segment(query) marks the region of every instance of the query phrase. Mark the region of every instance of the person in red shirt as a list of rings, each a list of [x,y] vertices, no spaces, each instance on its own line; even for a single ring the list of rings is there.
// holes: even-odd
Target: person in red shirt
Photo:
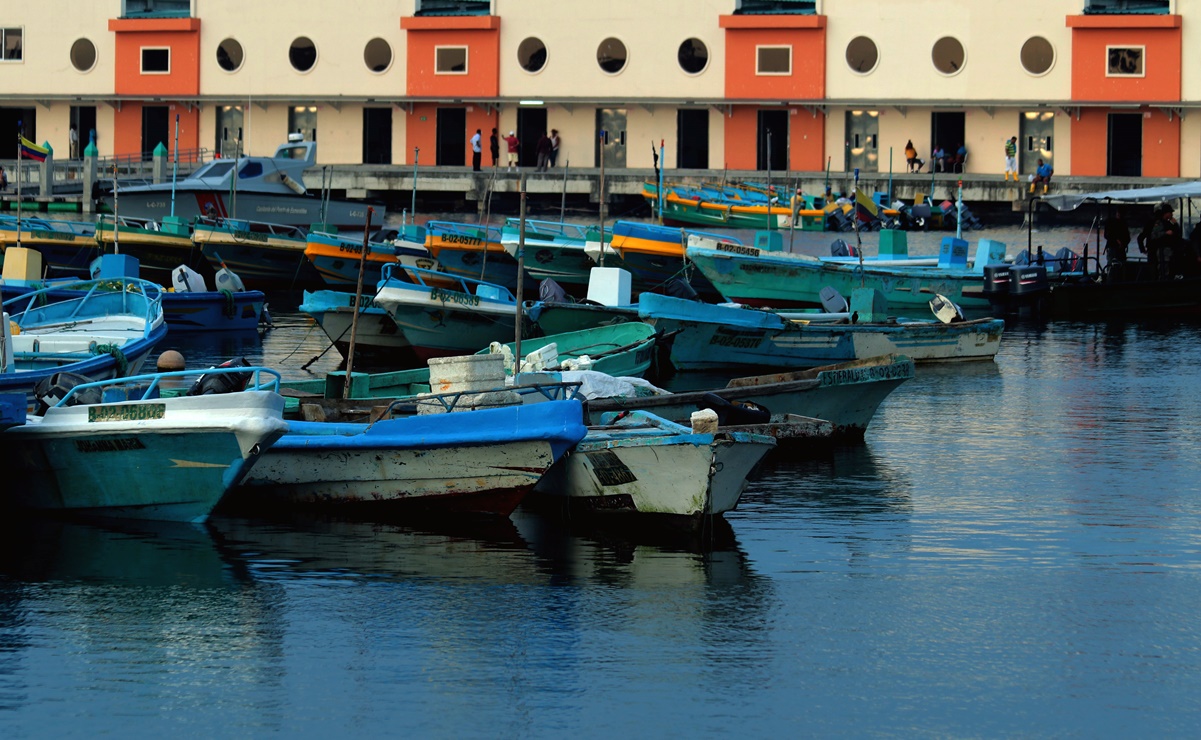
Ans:
[[[507,145],[508,157],[508,169],[513,170],[517,165],[517,159],[519,146],[519,142],[514,131],[510,131],[508,135],[503,138]]]

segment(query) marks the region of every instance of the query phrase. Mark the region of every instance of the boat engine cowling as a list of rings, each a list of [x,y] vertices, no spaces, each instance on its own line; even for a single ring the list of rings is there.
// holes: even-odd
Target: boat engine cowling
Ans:
[[[34,395],[37,401],[38,415],[44,415],[49,408],[55,406],[76,386],[93,382],[93,379],[80,374],[67,372],[57,372],[38,381],[34,389]],[[90,388],[72,395],[66,406],[85,405],[100,403],[103,399],[101,388]]]
[[[239,392],[244,390],[251,377],[250,371],[242,373],[207,373],[201,376],[185,394],[189,396],[193,396]],[[245,358],[239,358],[220,364],[218,368],[252,367]]]

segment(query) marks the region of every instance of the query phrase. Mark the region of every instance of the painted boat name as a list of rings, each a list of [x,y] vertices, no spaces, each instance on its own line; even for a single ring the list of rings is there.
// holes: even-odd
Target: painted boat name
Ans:
[[[760,250],[756,248],[742,245],[720,243],[715,246],[718,251],[730,252],[748,256],[760,256]]]
[[[135,437],[118,438],[91,440],[75,440],[75,445],[78,451],[83,453],[132,451],[144,449],[143,443]]]
[[[430,289],[430,299],[445,303],[449,302],[467,306],[478,307],[480,304],[480,297],[450,290],[435,287]]]
[[[905,379],[912,378],[914,373],[912,364],[895,363],[890,365],[872,367],[831,370],[819,373],[820,382],[822,386],[826,386],[893,379]]]

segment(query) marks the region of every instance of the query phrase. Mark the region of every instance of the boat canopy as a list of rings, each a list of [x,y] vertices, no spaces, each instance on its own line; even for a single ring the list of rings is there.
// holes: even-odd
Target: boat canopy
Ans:
[[[1154,203],[1190,198],[1201,198],[1201,180],[1189,182],[1143,188],[1116,190],[1082,194],[1045,196],[1041,201],[1060,211],[1073,210],[1087,202]]]

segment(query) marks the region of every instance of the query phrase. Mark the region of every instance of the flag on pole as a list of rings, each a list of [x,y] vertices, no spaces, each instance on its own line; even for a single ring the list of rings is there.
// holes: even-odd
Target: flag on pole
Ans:
[[[878,208],[876,204],[868,195],[865,190],[857,189],[855,195],[856,209],[860,216],[861,220],[868,221],[878,216]]]
[[[27,139],[23,135],[19,137],[20,143],[20,157],[30,159],[43,163],[50,152],[48,148],[38,145]]]

